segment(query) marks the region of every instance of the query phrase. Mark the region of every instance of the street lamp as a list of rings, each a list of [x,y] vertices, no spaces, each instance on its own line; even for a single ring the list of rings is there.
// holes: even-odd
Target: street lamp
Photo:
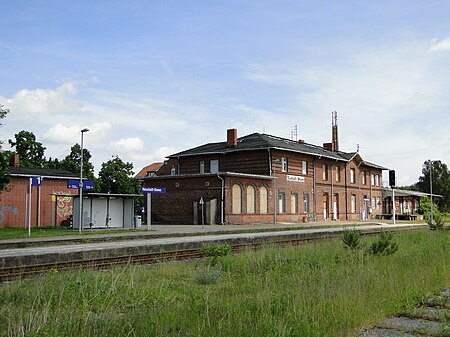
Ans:
[[[79,206],[79,225],[78,230],[79,234],[81,234],[82,228],[82,218],[83,212],[82,214],[83,202],[83,152],[83,139],[84,133],[89,131],[89,129],[85,128],[81,130],[81,149],[80,168],[80,172],[79,193],[79,199],[80,197]]]
[[[432,180],[432,163],[433,163],[430,159],[429,163],[430,177],[430,198],[431,216],[431,227],[433,223],[433,197]]]

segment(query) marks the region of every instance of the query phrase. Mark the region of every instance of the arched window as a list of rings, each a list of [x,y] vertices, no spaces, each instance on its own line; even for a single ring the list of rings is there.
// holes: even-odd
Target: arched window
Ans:
[[[298,193],[294,192],[292,193],[291,194],[291,214],[297,214],[298,212]]]
[[[247,203],[247,213],[250,214],[254,214],[255,212],[255,189],[253,186],[249,185],[247,188],[247,199],[246,197]]]
[[[264,187],[260,187],[259,191],[259,195],[260,213],[263,214],[267,214],[268,212],[267,192],[267,188],[263,186]]]
[[[241,214],[242,197],[241,188],[239,185],[235,184],[232,188],[232,213],[235,214]]]

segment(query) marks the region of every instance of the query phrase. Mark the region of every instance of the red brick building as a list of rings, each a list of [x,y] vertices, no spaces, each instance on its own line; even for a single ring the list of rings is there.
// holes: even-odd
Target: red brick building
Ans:
[[[71,194],[78,195],[78,189],[68,189],[68,179],[77,179],[77,176],[67,171],[50,169],[42,169],[19,167],[9,167],[11,179],[6,191],[3,191],[0,195],[0,227],[24,227],[28,225],[28,207],[27,203],[31,177],[36,176],[42,177],[41,186],[33,186],[31,189],[31,226],[49,226],[60,225],[62,221],[68,219],[72,212],[72,198],[66,195]]]
[[[201,215],[200,198],[204,201],[204,215],[206,222],[211,224],[224,223],[232,224],[286,222],[297,222],[317,220],[363,220],[382,213],[382,171],[384,167],[365,161],[358,152],[350,153],[339,151],[337,132],[337,125],[333,124],[332,142],[318,146],[265,134],[255,133],[239,138],[236,129],[227,130],[227,141],[207,144],[171,155],[159,170],[157,176],[148,176],[141,178],[143,187],[162,187],[166,189],[166,194],[156,194],[152,196],[152,221],[164,223],[201,223]]]

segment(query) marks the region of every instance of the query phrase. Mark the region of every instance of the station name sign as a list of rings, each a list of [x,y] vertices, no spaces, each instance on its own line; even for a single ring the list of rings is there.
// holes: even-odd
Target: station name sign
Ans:
[[[142,193],[146,193],[159,194],[166,193],[166,188],[156,187],[142,187],[141,190]]]
[[[79,189],[80,185],[79,183],[79,179],[69,179],[68,182],[68,188],[71,189]],[[91,180],[83,180],[83,190],[93,190],[94,188],[94,182]]]
[[[287,175],[287,181],[290,182],[297,182],[304,183],[305,181],[305,177],[303,176],[299,176]]]

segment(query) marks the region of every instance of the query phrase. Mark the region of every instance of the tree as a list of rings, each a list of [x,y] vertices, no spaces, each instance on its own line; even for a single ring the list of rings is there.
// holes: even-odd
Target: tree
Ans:
[[[80,171],[81,149],[80,144],[76,144],[71,147],[70,154],[65,157],[64,159],[59,162],[59,168],[79,175]],[[83,147],[83,178],[86,178],[90,180],[94,180],[94,166],[90,161],[91,157],[90,151]]]
[[[10,160],[10,156],[9,152],[5,151],[2,151],[1,147],[3,142],[4,141],[0,140],[0,192],[4,190],[8,184],[10,180],[10,176],[9,171],[8,169]],[[5,108],[4,106],[0,104],[0,120],[1,120],[6,117],[6,116],[9,112],[9,109]],[[0,123],[0,127],[4,124]]]
[[[21,166],[33,168],[42,168],[46,166],[46,161],[44,155],[45,147],[43,147],[42,143],[36,141],[36,137],[32,132],[23,130],[16,134],[15,135],[15,141],[11,140],[8,141],[11,147],[15,147],[15,152],[19,154]]]
[[[126,163],[121,160],[118,156],[112,156],[114,157],[102,165],[99,173],[98,182],[98,188],[102,193],[131,194],[140,193],[140,185],[138,181],[133,178],[133,164],[128,162]]]
[[[438,205],[439,209],[445,212],[450,211],[450,172],[446,164],[439,161],[441,160],[433,161],[428,160],[424,162],[422,172],[422,176],[419,177],[419,181],[414,185],[414,189],[426,193],[430,193],[430,165],[431,169],[432,186],[433,194],[441,195],[443,197],[436,197],[433,201]]]

